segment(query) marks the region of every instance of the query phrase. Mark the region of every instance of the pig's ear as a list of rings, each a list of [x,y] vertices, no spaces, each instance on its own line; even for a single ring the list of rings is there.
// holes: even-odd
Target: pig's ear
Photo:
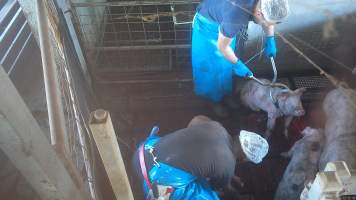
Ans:
[[[301,88],[299,88],[294,91],[294,93],[298,95],[302,95],[304,91],[305,92],[307,89],[303,87]]]

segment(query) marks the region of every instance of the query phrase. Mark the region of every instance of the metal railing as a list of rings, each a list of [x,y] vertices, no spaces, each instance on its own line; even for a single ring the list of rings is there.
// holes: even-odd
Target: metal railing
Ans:
[[[172,1],[127,1],[105,2],[88,2],[82,3],[76,2],[72,2],[72,6],[75,10],[76,22],[76,26],[80,31],[81,39],[87,51],[90,55],[91,61],[95,66],[99,66],[103,63],[108,67],[115,67],[116,70],[123,71],[153,71],[157,70],[161,71],[174,70],[189,65],[186,61],[190,61],[191,23],[197,6],[200,1],[189,1],[176,0]]]

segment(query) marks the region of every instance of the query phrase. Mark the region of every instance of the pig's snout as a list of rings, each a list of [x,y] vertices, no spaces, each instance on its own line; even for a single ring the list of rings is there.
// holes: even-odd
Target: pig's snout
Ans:
[[[301,116],[305,115],[305,110],[303,109],[299,109],[295,110],[295,115],[297,116]]]

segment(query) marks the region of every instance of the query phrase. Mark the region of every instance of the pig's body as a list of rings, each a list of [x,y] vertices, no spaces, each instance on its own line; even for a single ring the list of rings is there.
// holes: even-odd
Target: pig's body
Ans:
[[[326,143],[325,148],[321,157],[319,168],[320,170],[324,169],[327,163],[333,161],[345,161],[352,168],[356,168],[356,91],[349,89],[338,88],[331,91],[325,98],[323,104],[323,108],[325,112],[327,120],[325,127]]]
[[[324,136],[322,131],[317,129],[313,129],[308,127],[302,132],[304,137],[295,143],[289,152],[282,154],[287,157],[292,157],[288,165],[281,181],[276,191],[275,196],[275,200],[300,200],[300,195],[306,183],[314,179],[316,174],[318,170],[318,165],[324,142]]]
[[[243,104],[248,107],[255,111],[263,110],[268,113],[268,117],[267,128],[265,137],[268,138],[275,125],[276,120],[278,117],[287,116],[285,120],[285,134],[287,137],[287,129],[294,115],[295,116],[301,116],[305,113],[301,103],[300,98],[302,94],[305,90],[305,88],[301,88],[294,91],[279,88],[275,88],[267,86],[264,86],[256,82],[257,81],[250,80],[243,86],[240,92],[240,98]],[[265,79],[261,79],[265,83],[269,83],[269,81]]]

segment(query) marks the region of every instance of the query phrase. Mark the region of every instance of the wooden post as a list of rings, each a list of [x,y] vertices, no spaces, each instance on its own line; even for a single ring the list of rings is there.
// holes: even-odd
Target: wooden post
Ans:
[[[42,199],[55,200],[53,199],[68,200],[81,200],[88,199],[86,194],[79,189],[61,160],[58,156],[32,115],[1,65],[0,66],[0,94],[4,94],[0,98],[0,147],[40,197]]]
[[[91,113],[90,122],[90,128],[95,142],[104,166],[117,200],[133,200],[133,195],[131,189],[122,157],[115,133],[109,113],[104,110],[100,109]]]

